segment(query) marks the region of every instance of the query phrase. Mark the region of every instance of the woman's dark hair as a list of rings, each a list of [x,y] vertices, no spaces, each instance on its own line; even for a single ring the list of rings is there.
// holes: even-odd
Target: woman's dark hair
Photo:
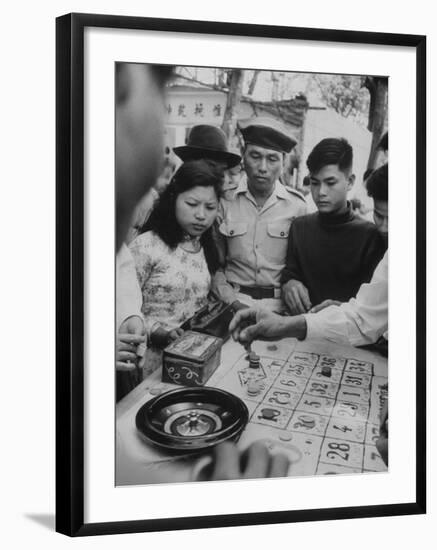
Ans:
[[[205,187],[213,187],[218,200],[220,196],[221,179],[214,172],[205,160],[192,160],[182,164],[172,178],[167,187],[161,195],[157,204],[152,212],[144,230],[152,230],[173,250],[184,238],[184,233],[176,219],[175,210],[177,197],[182,193],[198,186]],[[200,239],[208,266],[209,272],[213,273],[219,268],[219,258],[217,248],[213,238],[212,227],[203,233]]]
[[[368,196],[376,200],[384,201],[388,201],[388,164],[386,163],[374,171],[368,179],[367,178],[366,184],[367,192]]]

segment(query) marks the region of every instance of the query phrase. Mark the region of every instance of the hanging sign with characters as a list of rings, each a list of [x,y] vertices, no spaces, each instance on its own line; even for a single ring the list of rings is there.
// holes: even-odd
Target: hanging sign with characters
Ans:
[[[195,93],[190,92],[182,93],[181,92],[175,93],[170,90],[167,100],[166,107],[168,117],[167,124],[174,124],[192,125],[201,124],[208,124],[221,125],[226,104],[226,95],[220,92],[199,90],[195,90]]]

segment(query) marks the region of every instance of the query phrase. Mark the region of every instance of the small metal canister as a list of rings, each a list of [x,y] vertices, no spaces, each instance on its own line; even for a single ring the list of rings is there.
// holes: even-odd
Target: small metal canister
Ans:
[[[183,335],[169,345],[164,351],[163,358],[162,381],[185,386],[202,386],[206,383],[218,366],[220,362],[221,348],[223,343],[223,339],[192,331],[186,331]]]

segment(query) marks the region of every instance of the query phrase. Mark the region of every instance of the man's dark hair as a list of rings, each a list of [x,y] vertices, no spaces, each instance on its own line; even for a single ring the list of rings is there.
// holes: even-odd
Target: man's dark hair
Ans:
[[[181,165],[160,197],[158,203],[152,212],[146,226],[145,230],[153,230],[171,249],[175,249],[179,243],[183,241],[184,237],[183,231],[176,219],[175,210],[177,197],[182,193],[197,186],[208,187],[213,186],[218,201],[220,194],[221,181],[205,160],[187,161]],[[219,267],[219,261],[217,249],[212,234],[212,228],[209,228],[201,237],[200,241],[203,247],[206,260],[210,272],[214,273]]]
[[[368,196],[375,200],[388,201],[388,164],[384,164],[373,172],[369,178],[366,183],[367,192]]]
[[[319,171],[325,166],[330,165],[337,165],[342,172],[348,172],[352,169],[353,153],[351,145],[343,138],[326,138],[319,142],[313,149],[307,159],[307,166],[311,174],[317,173]]]

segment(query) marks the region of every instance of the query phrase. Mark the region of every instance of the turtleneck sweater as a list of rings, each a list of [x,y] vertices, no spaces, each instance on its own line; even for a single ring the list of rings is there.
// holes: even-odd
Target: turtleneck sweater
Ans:
[[[369,282],[377,265],[382,258],[386,247],[374,224],[360,218],[353,213],[349,202],[346,210],[340,213],[324,214],[318,212],[297,218],[292,223],[289,235],[286,264],[281,276],[281,285],[292,279],[301,281],[308,289],[312,307],[327,299],[346,301],[355,296],[362,283]]]

